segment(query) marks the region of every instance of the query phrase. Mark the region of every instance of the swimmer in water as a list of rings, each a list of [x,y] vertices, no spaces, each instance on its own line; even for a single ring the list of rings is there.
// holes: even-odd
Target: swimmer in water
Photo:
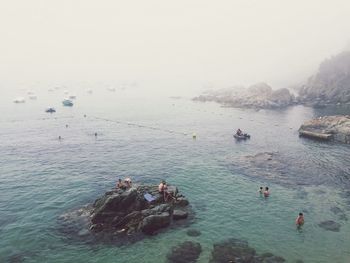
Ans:
[[[296,219],[295,224],[298,226],[296,227],[301,227],[304,223],[304,218],[303,213],[300,212],[297,218]]]
[[[260,187],[258,191],[259,194],[262,195],[264,191],[263,192],[263,187]]]
[[[269,191],[269,187],[265,187],[265,191],[263,192],[264,196],[265,197],[269,197],[270,193]]]

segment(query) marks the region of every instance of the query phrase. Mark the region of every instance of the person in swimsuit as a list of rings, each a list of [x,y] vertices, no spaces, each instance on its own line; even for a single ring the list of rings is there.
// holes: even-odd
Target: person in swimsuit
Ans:
[[[264,197],[269,197],[270,193],[269,191],[269,187],[265,187],[265,190],[263,194],[264,194]]]
[[[159,184],[158,189],[159,193],[164,196],[163,197],[163,198],[165,202],[167,201],[170,194],[168,193],[167,189],[167,185],[165,180],[164,180]]]
[[[295,224],[298,226],[296,227],[301,227],[304,223],[304,218],[303,213],[300,212],[297,218],[296,219]]]
[[[262,195],[264,191],[263,192],[263,187],[260,187],[258,191],[259,194]]]

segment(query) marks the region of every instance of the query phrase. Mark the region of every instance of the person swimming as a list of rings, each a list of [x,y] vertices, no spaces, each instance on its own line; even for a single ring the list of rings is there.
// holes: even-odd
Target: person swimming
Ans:
[[[259,194],[263,194],[264,190],[263,192],[263,187],[260,187],[258,191]]]
[[[302,212],[301,211],[296,219],[295,224],[299,227],[301,227],[304,223],[304,216]]]
[[[269,197],[270,193],[269,191],[269,187],[265,187],[265,191],[263,192],[264,196],[265,197]]]

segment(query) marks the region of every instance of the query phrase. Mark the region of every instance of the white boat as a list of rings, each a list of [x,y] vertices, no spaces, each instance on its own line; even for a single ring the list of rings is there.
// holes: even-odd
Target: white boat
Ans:
[[[110,90],[108,91],[115,92],[116,90],[116,88],[112,87],[110,87],[106,89]]]
[[[37,96],[35,95],[31,95],[30,94],[29,99],[34,100],[38,99],[37,98]]]
[[[25,99],[22,97],[18,97],[16,98],[15,98],[13,102],[16,103],[25,103]]]
[[[73,106],[73,104],[72,100],[71,100],[67,98],[62,101],[62,102],[64,106]]]
[[[71,95],[70,94],[69,99],[73,100],[76,99],[76,95]]]
[[[68,90],[64,90],[64,94],[68,94],[69,93]]]
[[[87,93],[90,94],[94,93],[93,92],[93,90],[91,89],[87,89]]]

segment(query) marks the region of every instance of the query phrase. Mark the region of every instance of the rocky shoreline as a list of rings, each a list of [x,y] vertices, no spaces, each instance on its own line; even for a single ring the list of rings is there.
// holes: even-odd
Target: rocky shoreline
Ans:
[[[300,136],[327,141],[334,140],[334,141],[343,143],[350,144],[350,115],[346,115],[342,116],[325,116],[310,120],[302,124],[299,130]]]

